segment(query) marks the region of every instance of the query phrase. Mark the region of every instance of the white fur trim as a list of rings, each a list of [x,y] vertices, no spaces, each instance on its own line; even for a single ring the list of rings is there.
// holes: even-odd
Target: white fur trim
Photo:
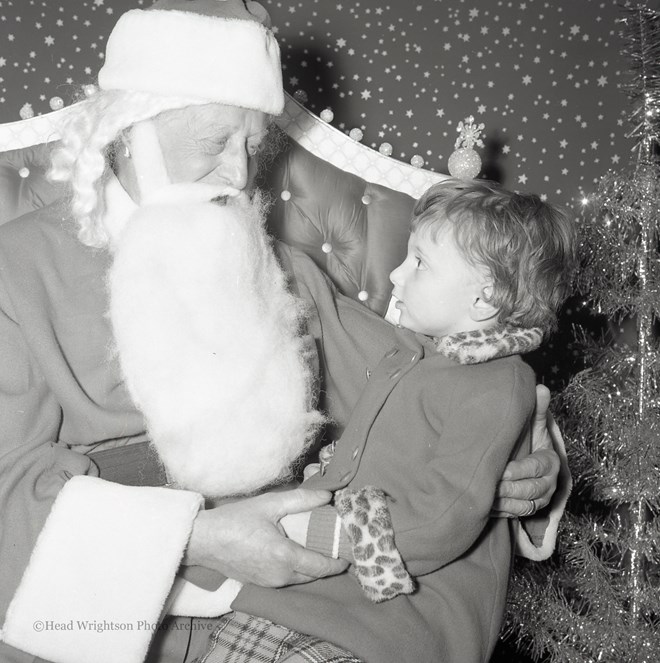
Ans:
[[[182,578],[178,577],[175,581],[170,596],[170,603],[167,610],[168,614],[179,616],[217,617],[231,611],[231,604],[243,586],[241,582],[233,579],[228,579],[215,591],[206,590]]]
[[[284,104],[279,48],[272,32],[256,21],[221,18],[174,10],[144,10],[134,9],[122,15],[108,38],[105,62],[98,76],[100,88],[106,90],[115,89],[139,91],[166,96],[188,97],[198,99],[198,103],[218,103],[262,111],[268,114],[279,115],[282,111]]]
[[[146,625],[158,623],[202,500],[196,493],[160,488],[122,486],[96,478],[78,476],[68,481],[58,496],[38,540],[20,585],[9,607],[1,635],[4,642],[19,649],[56,663],[142,663],[154,631]]]
[[[516,533],[516,553],[533,561],[540,561],[550,558],[555,548],[559,523],[564,512],[566,504],[572,488],[572,480],[568,464],[568,460],[562,435],[553,417],[548,414],[548,429],[554,448],[560,459],[560,467],[557,488],[551,500],[549,514],[547,513],[542,517],[527,517],[524,521],[537,530],[542,530],[545,524],[543,539],[540,546],[535,545],[521,524],[517,522]]]

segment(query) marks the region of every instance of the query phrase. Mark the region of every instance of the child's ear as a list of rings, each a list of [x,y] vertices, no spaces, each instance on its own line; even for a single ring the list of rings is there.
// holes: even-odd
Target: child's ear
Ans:
[[[470,316],[473,321],[478,322],[483,322],[493,318],[499,313],[499,309],[491,304],[493,293],[493,286],[489,284],[480,288],[474,299],[470,308]]]

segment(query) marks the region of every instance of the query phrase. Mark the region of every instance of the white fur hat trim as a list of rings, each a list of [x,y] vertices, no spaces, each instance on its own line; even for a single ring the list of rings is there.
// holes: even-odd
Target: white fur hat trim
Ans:
[[[256,21],[224,18],[174,10],[136,10],[123,14],[108,38],[105,63],[99,73],[100,89],[137,91],[172,97],[184,97],[203,103],[218,103],[261,111],[278,116],[282,111],[284,103],[279,47],[271,31]]]

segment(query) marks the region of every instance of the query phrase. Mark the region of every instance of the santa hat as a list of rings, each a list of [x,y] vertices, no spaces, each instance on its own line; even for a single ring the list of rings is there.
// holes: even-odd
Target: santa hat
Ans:
[[[97,79],[102,90],[122,90],[144,92],[160,96],[185,99],[187,103],[217,103],[257,110],[276,115],[281,113],[284,102],[279,49],[273,34],[268,28],[268,13],[258,3],[241,0],[160,0],[147,10],[131,10],[122,15],[108,38],[105,61]]]

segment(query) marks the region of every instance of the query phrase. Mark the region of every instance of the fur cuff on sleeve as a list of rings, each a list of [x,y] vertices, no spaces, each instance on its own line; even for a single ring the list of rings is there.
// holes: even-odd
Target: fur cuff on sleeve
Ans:
[[[346,489],[338,491],[335,498],[335,505],[353,547],[354,564],[353,569],[361,586],[370,600],[378,602],[393,598],[400,594],[411,594],[414,590],[414,583],[406,568],[394,541],[394,533],[388,506],[384,492],[370,485],[358,490]]]
[[[78,476],[69,480],[60,492],[40,534],[18,589],[8,609],[0,638],[6,643],[28,653],[55,663],[141,663],[144,659],[189,538],[193,522],[202,503],[201,495],[191,492],[161,488],[126,486],[87,476]]]

